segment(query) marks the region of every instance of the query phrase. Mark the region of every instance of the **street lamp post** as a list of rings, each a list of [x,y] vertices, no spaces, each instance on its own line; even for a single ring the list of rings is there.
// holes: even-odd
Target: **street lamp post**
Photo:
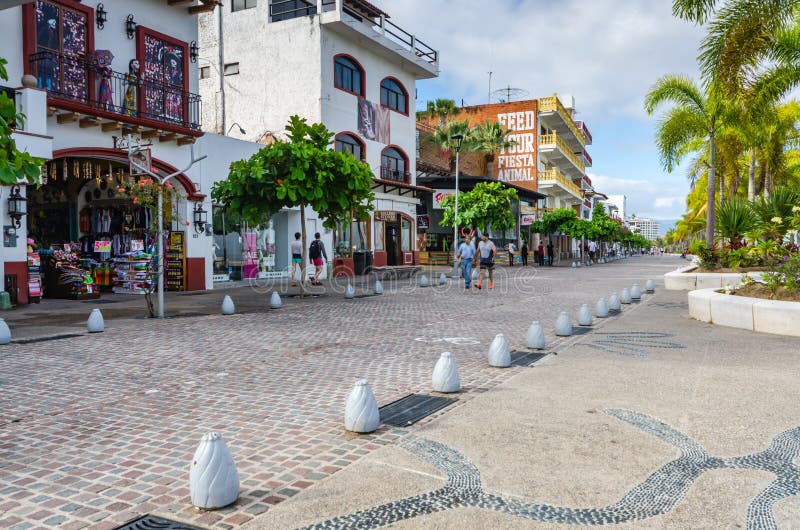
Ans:
[[[452,145],[456,152],[455,195],[454,222],[453,258],[454,258],[452,278],[457,279],[458,277],[458,266],[456,256],[458,252],[458,247],[457,243],[458,239],[458,216],[459,194],[459,155],[463,140],[463,134],[453,134],[450,139],[454,142]]]

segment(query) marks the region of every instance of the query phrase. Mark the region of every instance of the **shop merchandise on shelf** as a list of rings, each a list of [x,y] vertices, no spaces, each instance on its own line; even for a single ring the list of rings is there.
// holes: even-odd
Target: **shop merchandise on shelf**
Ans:
[[[82,259],[69,245],[65,245],[69,249],[43,249],[38,252],[41,265],[40,269],[44,277],[44,292],[51,298],[91,299],[100,297],[99,289],[94,283],[91,271],[91,260]]]
[[[142,251],[135,251],[126,253],[113,259],[114,268],[113,289],[113,293],[132,294],[145,294],[152,288],[154,271],[153,270],[153,255]]]

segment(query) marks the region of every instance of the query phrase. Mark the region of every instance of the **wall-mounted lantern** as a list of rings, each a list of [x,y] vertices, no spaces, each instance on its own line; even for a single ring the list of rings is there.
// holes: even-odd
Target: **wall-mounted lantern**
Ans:
[[[106,21],[107,23],[107,16],[108,14],[104,7],[104,3],[98,3],[95,13],[96,25],[98,29],[102,30]]]
[[[11,194],[8,199],[8,205],[7,212],[10,218],[14,220],[16,228],[21,228],[21,218],[27,214],[27,199],[20,194],[20,189],[19,185],[15,185],[11,190]]]
[[[134,16],[130,13],[126,18],[126,22],[125,24],[126,28],[126,32],[128,39],[133,39],[136,33],[137,24],[134,20]]]
[[[190,44],[190,49],[189,47],[190,54],[190,58],[191,62],[196,63],[199,56],[199,47],[196,41],[192,41]]]
[[[202,202],[196,202],[193,212],[194,227],[196,232],[201,233],[205,231],[205,226],[207,222],[207,212],[203,208]]]

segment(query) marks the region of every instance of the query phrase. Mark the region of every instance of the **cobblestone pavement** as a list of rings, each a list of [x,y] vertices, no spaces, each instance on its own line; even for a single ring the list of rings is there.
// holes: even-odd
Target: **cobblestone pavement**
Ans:
[[[407,280],[388,285],[385,295],[343,300],[334,285],[323,298],[285,301],[282,310],[154,321],[116,320],[105,333],[4,347],[0,384],[0,528],[19,530],[31,528],[110,529],[147,512],[211,528],[235,528],[386,444],[397,442],[412,430],[384,426],[373,435],[357,436],[343,431],[343,404],[356,378],[367,377],[381,406],[413,392],[429,391],[432,368],[442,351],[453,351],[464,388],[459,405],[509,378],[522,369],[498,370],[487,367],[484,356],[494,333],[505,333],[514,348],[523,348],[525,332],[531,320],[540,320],[547,334],[548,350],[558,350],[575,339],[555,339],[551,329],[560,310],[574,315],[581,302],[593,305],[599,297],[652,277],[660,287],[661,274],[678,266],[681,260],[667,256],[634,258],[605,265],[579,269],[500,269],[494,290],[468,291],[454,284],[413,289]],[[221,431],[236,460],[242,487],[238,503],[220,511],[200,512],[189,505],[188,465],[201,435],[210,430]],[[449,407],[422,422],[430,422],[454,408]],[[623,313],[638,310],[634,305],[624,307]]]

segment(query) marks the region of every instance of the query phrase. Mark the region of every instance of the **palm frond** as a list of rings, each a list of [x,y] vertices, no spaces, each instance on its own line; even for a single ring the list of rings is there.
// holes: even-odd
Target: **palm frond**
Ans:
[[[716,0],[673,0],[673,7],[672,9],[673,15],[679,18],[700,24],[704,24],[714,10]]]
[[[708,114],[707,101],[700,89],[689,76],[673,75],[666,75],[657,80],[645,97],[644,106],[647,113],[652,114],[659,105],[670,102],[683,107],[691,108],[695,112],[704,116]]]

